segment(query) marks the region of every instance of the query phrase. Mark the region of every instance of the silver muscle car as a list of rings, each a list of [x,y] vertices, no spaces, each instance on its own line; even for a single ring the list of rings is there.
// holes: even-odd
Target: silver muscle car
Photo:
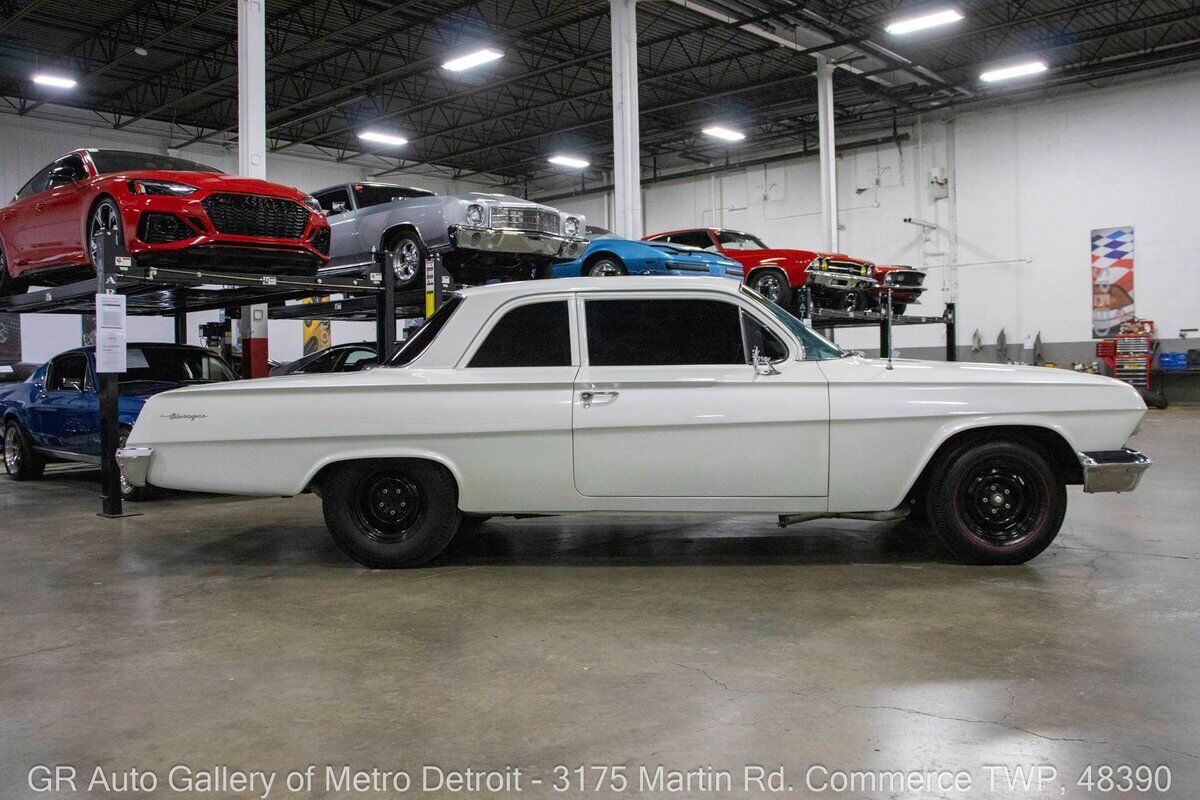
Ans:
[[[446,270],[457,284],[481,284],[493,279],[549,277],[552,264],[577,258],[587,246],[584,215],[566,213],[510,195],[483,193],[442,196],[423,189],[376,183],[353,183],[329,187],[313,193],[326,213],[332,231],[331,260],[321,274],[359,272],[372,261],[373,249],[393,251],[397,288],[414,288],[420,281],[426,254],[441,252]]]

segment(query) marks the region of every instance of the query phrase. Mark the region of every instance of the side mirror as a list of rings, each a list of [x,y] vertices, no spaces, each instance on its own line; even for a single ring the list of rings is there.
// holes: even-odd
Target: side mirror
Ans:
[[[331,204],[331,209],[327,214],[331,216],[343,213],[347,210],[346,202],[336,201]]]
[[[781,374],[773,365],[768,357],[760,353],[760,349],[757,346],[753,348],[751,358],[756,374],[761,375],[776,375]]]

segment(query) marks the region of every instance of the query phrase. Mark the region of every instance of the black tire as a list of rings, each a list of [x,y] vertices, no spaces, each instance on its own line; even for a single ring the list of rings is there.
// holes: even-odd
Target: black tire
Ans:
[[[870,306],[869,299],[865,293],[858,291],[846,291],[838,298],[838,310],[849,312],[856,312],[864,310]]]
[[[1014,440],[964,445],[942,458],[930,476],[926,498],[926,510],[931,529],[944,546],[959,559],[970,563],[995,565],[1024,563],[1041,553],[1056,537],[1065,516],[1067,505],[1065,486],[1040,450]]]
[[[457,507],[457,487],[451,474],[442,466],[426,461],[406,459],[378,459],[350,462],[334,466],[322,489],[323,507],[327,526],[338,545],[355,561],[372,568],[401,568],[418,566],[432,560],[445,549],[459,528],[460,513]]]
[[[417,234],[409,231],[405,231],[399,234],[390,247],[393,255],[393,267],[395,279],[395,289],[400,290],[414,288],[424,280],[425,268],[424,264],[427,256],[427,251]]]
[[[136,502],[140,502],[152,499],[154,495],[153,487],[138,487],[134,486],[127,481],[122,473],[119,484],[123,501]],[[124,448],[131,429],[126,428],[121,428],[118,443],[118,448]]]
[[[628,274],[627,270],[623,263],[616,257],[607,254],[590,262],[586,269],[586,277],[602,277],[623,276]]]
[[[762,269],[753,273],[747,282],[748,287],[784,308],[789,308],[793,297],[793,290],[785,273],[778,269]]]
[[[893,303],[892,305],[892,310],[893,316],[900,316],[904,315],[907,309],[907,303]],[[880,308],[881,312],[885,310],[885,303]]]
[[[105,230],[114,230],[119,243],[124,246],[123,227],[119,208],[115,201],[110,198],[104,198],[93,207],[88,219],[87,235],[89,249],[88,254],[91,265],[98,273],[100,269],[99,256],[99,243],[102,239]]]
[[[33,451],[31,444],[25,434],[15,421],[10,420],[5,424],[3,444],[5,472],[14,480],[21,481],[37,479],[43,475],[45,467],[45,460]]]

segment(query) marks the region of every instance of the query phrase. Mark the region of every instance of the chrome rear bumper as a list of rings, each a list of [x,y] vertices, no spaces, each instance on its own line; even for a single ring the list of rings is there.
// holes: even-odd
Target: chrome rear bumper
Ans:
[[[126,480],[135,487],[143,487],[147,485],[147,478],[150,461],[153,452],[152,448],[136,447],[118,449],[116,455],[118,463]]]
[[[1121,450],[1084,453],[1077,453],[1082,467],[1084,479],[1084,491],[1091,493],[1132,491],[1136,488],[1144,472],[1154,463],[1141,453],[1128,447]]]

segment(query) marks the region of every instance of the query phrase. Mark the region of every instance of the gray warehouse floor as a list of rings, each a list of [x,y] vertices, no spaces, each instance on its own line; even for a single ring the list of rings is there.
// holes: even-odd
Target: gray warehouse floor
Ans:
[[[548,796],[555,766],[626,764],[634,790],[639,767],[729,769],[740,783],[743,765],[782,766],[793,796],[806,796],[805,773],[815,764],[826,770],[965,770],[973,775],[974,797],[1033,796],[989,789],[988,767],[1043,764],[1058,770],[1050,796],[1087,797],[1076,781],[1087,765],[1168,765],[1173,776],[1171,798],[1200,797],[1200,491],[1200,409],[1153,411],[1135,444],[1158,462],[1134,494],[1088,496],[1073,486],[1065,528],[1049,551],[1023,567],[979,568],[944,562],[925,540],[902,527],[855,522],[809,523],[780,531],[768,517],[574,517],[494,522],[452,544],[449,555],[431,568],[401,572],[365,571],[343,557],[324,530],[318,498],[255,500],[177,496],[139,507],[145,515],[112,522],[96,517],[95,472],[68,468],[33,484],[0,483],[0,798],[31,796],[25,778],[34,764],[70,763],[90,778],[92,768],[154,770],[162,782],[173,765],[280,770],[272,797],[284,796],[282,774],[311,764],[409,770],[419,784],[423,764],[459,770],[522,768],[524,796]],[[675,797],[703,796],[698,786]]]

